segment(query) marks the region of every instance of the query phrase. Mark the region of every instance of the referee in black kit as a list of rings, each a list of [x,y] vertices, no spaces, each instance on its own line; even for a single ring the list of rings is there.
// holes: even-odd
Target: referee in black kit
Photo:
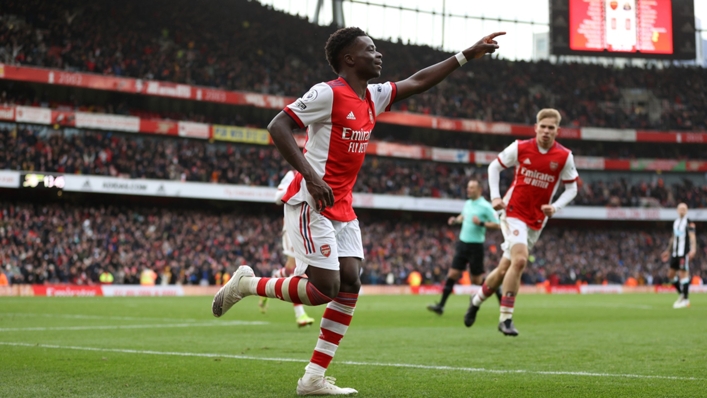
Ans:
[[[678,218],[673,222],[673,232],[667,250],[662,253],[662,259],[664,262],[669,260],[670,267],[668,273],[668,278],[672,280],[675,287],[679,295],[677,301],[673,304],[673,308],[685,308],[690,306],[688,295],[690,282],[689,263],[694,257],[696,253],[696,239],[695,224],[688,219],[687,214],[688,208],[685,203],[680,203],[677,207]]]

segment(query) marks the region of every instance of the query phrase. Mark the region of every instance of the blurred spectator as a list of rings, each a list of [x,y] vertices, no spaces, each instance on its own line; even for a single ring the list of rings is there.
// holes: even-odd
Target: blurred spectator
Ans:
[[[131,104],[128,97],[117,101],[112,97],[101,104],[95,98],[84,103],[75,99],[67,100],[64,95],[56,94],[50,99],[46,98],[49,93],[32,86],[11,84],[5,87],[0,84],[0,105],[11,106],[29,106],[47,108],[62,111],[76,111],[106,114],[131,115],[145,119],[155,119],[177,121],[188,121],[260,128],[265,128],[275,113],[253,114],[243,107],[229,107],[221,111],[217,109],[206,114],[199,113],[184,103],[180,103],[180,109],[192,109],[179,112],[175,110],[163,111],[148,110]],[[495,134],[469,134],[465,132],[436,130],[421,134],[410,133],[416,130],[398,125],[381,123],[376,125],[374,134],[376,140],[412,145],[424,145],[436,147],[501,152],[513,139],[522,138]],[[581,140],[565,140],[560,140],[572,150],[575,156],[593,156],[630,159],[649,158],[684,160],[704,160],[704,145],[691,145],[684,143],[659,143]],[[567,120],[563,120],[563,128],[567,126]]]
[[[9,279],[2,268],[0,268],[0,287],[7,286],[9,285]]]
[[[153,136],[70,130],[56,131],[44,128],[36,132],[30,128],[16,127],[12,130],[0,129],[0,169],[56,172],[70,174],[86,174],[133,178],[164,179],[275,187],[290,167],[273,146],[252,146]],[[472,178],[486,181],[486,167],[474,165],[367,156],[354,188],[355,192],[442,198],[463,198],[466,182]],[[603,181],[582,182],[574,205],[624,207],[672,207],[682,201],[692,208],[707,208],[707,185],[697,185],[688,179],[667,188],[662,179],[630,183],[622,178],[613,178],[608,173]],[[505,192],[510,183],[511,173],[502,173],[501,188]],[[487,184],[483,183],[485,190],[484,195],[488,197]]]
[[[102,273],[99,269],[99,280],[100,284],[112,284],[114,281],[114,276],[107,270],[102,271]]]
[[[239,265],[250,264],[259,275],[268,275],[283,264],[279,236],[283,216],[277,212],[266,211],[259,215],[252,211],[240,210],[225,211],[142,207],[93,206],[60,204],[35,204],[0,202],[0,263],[12,283],[56,283],[97,284],[104,269],[115,275],[115,284],[139,284],[142,271],[153,272],[154,282],[160,284],[215,284]],[[548,227],[534,249],[523,277],[523,283],[536,284],[548,281],[552,284],[601,283],[625,283],[630,276],[644,284],[663,284],[668,267],[660,261],[660,255],[670,234],[669,228],[648,231],[633,229],[590,229],[578,227]],[[361,279],[364,284],[404,284],[418,277],[423,284],[441,283],[451,262],[457,230],[446,225],[442,216],[439,221],[382,220],[379,214],[363,213],[361,222],[365,261]],[[502,237],[497,231],[488,235],[485,265],[489,271],[498,264]],[[699,253],[691,264],[691,273],[702,276],[707,264],[707,241],[704,234],[698,234]],[[89,236],[83,225],[89,219],[94,234]],[[410,277],[416,270],[420,275]]]
[[[5,0],[0,12],[0,62],[185,83],[268,94],[299,96],[315,83],[334,76],[325,60],[322,46],[334,28],[314,25],[303,18],[276,11],[257,2],[244,0],[217,0],[200,3],[198,7],[188,0],[123,1],[118,5],[108,0],[78,1]],[[701,67],[662,66],[644,69],[628,66],[620,69],[598,65],[539,62],[514,62],[486,57],[459,71],[432,90],[396,105],[397,110],[445,116],[530,124],[538,108],[554,106],[561,109],[569,125],[580,126],[674,130],[707,130],[707,75]],[[422,67],[452,55],[427,47],[375,40],[385,59],[384,79],[396,81],[407,77]],[[297,32],[297,46],[292,45],[292,32]],[[637,94],[643,99],[639,102],[629,100]]]

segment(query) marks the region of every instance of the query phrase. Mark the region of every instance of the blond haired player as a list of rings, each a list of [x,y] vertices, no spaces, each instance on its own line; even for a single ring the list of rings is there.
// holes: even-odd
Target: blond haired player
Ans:
[[[562,116],[556,109],[542,109],[537,115],[537,122],[535,126],[536,138],[516,141],[503,150],[488,168],[488,176],[492,206],[497,210],[503,210],[500,222],[504,238],[503,255],[498,267],[490,273],[478,293],[473,296],[471,304],[464,318],[465,326],[470,327],[475,321],[476,315],[482,303],[501,285],[503,294],[500,310],[499,331],[508,336],[517,336],[518,332],[513,323],[512,318],[515,300],[519,290],[522,273],[528,261],[529,251],[537,241],[549,217],[571,202],[577,193],[577,180],[578,176],[571,151],[555,141]],[[499,178],[501,170],[515,166],[515,176],[512,184],[502,200],[499,191]],[[550,203],[561,181],[566,189],[555,202]]]
[[[285,278],[293,275],[296,267],[295,252],[287,233],[287,228],[283,221],[282,238],[282,253],[287,257],[286,266],[277,270],[272,273],[272,278]],[[288,171],[279,184],[277,190],[275,198],[275,203],[281,206],[285,204],[282,199],[290,183],[294,180],[295,176],[294,171]],[[306,314],[304,307],[301,303],[293,303],[296,321],[299,327],[311,326],[315,319],[310,317]],[[267,312],[268,297],[260,297],[259,306],[262,313]]]
[[[684,203],[680,203],[677,207],[678,218],[673,222],[673,232],[667,250],[663,252],[661,257],[664,262],[670,260],[669,265],[668,278],[672,280],[675,287],[679,295],[678,300],[674,303],[673,308],[684,308],[690,306],[688,295],[690,282],[689,263],[696,254],[696,239],[695,224],[687,218],[688,206]]]

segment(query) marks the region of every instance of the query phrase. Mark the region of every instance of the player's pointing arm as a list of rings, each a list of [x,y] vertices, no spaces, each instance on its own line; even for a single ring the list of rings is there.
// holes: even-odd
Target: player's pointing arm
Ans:
[[[498,43],[494,40],[497,36],[505,35],[505,32],[496,32],[484,37],[472,46],[464,50],[456,55],[434,65],[428,67],[417,72],[405,80],[395,83],[397,87],[397,94],[393,102],[400,101],[413,95],[421,93],[426,91],[439,83],[455,70],[464,64],[469,60],[479,58],[486,54],[494,53],[499,47]]]

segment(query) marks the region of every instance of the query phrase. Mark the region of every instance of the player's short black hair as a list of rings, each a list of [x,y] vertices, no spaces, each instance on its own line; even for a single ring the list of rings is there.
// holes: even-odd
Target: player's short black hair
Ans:
[[[343,50],[353,43],[356,38],[362,36],[368,36],[365,32],[359,28],[355,27],[348,27],[339,29],[330,35],[325,45],[326,58],[329,64],[337,75],[339,71],[339,60],[338,58],[342,50]]]

